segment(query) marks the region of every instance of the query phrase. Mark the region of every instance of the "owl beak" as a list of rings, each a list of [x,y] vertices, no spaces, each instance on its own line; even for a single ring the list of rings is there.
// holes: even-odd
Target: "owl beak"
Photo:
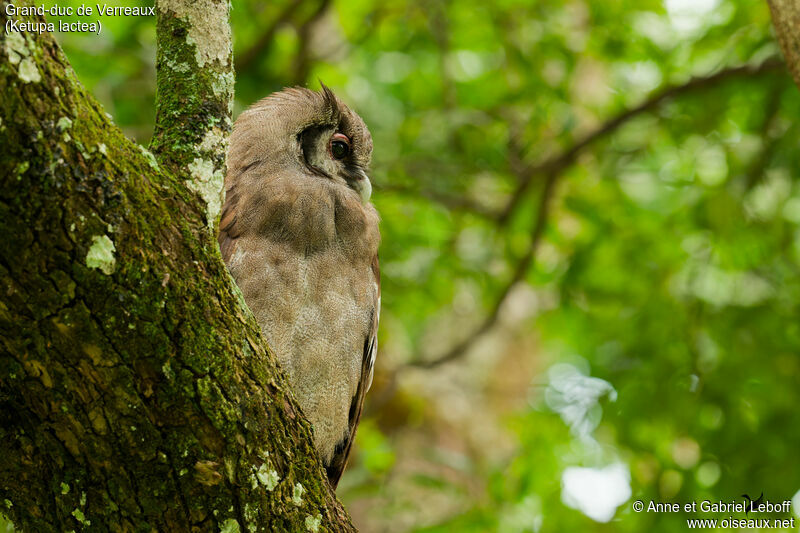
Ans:
[[[352,180],[348,180],[350,187],[354,189],[360,196],[363,204],[367,204],[370,200],[372,189],[370,180],[366,173],[362,169],[358,169],[352,176]]]

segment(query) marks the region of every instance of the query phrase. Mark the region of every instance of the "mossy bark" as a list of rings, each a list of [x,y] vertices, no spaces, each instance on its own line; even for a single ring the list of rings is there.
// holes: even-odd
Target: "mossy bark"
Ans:
[[[769,5],[775,30],[785,59],[796,84],[800,87],[800,2],[796,0],[769,0]]]
[[[352,531],[352,524],[328,485],[310,439],[310,432],[275,361],[261,339],[259,329],[222,263],[209,222],[209,202],[198,189],[191,167],[196,158],[212,162],[212,173],[224,168],[224,143],[229,107],[216,106],[210,112],[223,142],[202,144],[210,128],[167,149],[164,143],[176,126],[167,124],[155,144],[159,158],[125,138],[78,81],[51,35],[14,33],[0,37],[0,226],[4,235],[0,242],[0,510],[24,531]],[[175,108],[192,95],[172,94],[158,112],[186,120]]]

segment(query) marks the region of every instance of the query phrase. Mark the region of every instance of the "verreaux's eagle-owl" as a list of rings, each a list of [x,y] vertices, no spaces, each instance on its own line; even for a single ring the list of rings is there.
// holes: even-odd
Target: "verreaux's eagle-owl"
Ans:
[[[372,138],[363,120],[324,86],[320,92],[299,88],[286,89],[261,100],[237,117],[231,138],[219,237],[222,255],[255,316],[267,341],[286,373],[304,414],[313,425],[314,443],[322,458],[331,484],[336,487],[345,467],[358,424],[365,395],[371,384],[376,354],[380,296],[378,257],[379,233],[377,212],[369,202],[371,187],[367,174],[372,152]]]

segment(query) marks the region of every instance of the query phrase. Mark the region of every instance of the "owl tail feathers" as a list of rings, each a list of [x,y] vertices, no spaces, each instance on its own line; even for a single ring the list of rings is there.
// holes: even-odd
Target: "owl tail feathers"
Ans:
[[[328,480],[334,490],[336,489],[343,473],[347,465],[348,458],[350,454],[351,442],[351,435],[347,435],[340,441],[337,444],[330,460],[324,464]]]

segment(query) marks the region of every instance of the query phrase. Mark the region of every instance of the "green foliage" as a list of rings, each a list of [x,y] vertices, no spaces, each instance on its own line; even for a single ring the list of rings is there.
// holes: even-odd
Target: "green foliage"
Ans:
[[[515,340],[452,362],[476,375],[463,395],[475,420],[493,419],[511,442],[499,459],[493,445],[470,450],[464,426],[452,425],[452,405],[425,389],[438,379],[455,380],[444,366],[408,378],[407,363],[436,357],[468,334],[490,312],[529,246],[545,175],[536,174],[504,224],[497,220],[529,167],[570,149],[578,140],[660,90],[743,63],[757,64],[778,54],[764,2],[654,0],[450,2],[353,0],[331,3],[319,17],[317,1],[287,11],[290,2],[237,2],[232,11],[237,62],[279,20],[271,40],[247,65],[237,63],[236,110],[286,85],[326,83],[364,117],[374,136],[374,200],[382,216],[383,302],[380,361],[371,398],[388,389],[384,377],[398,371],[399,393],[363,423],[356,442],[359,450],[340,491],[357,519],[375,530],[466,531],[603,531],[609,528],[562,503],[562,475],[569,466],[598,467],[621,461],[629,470],[632,495],[615,513],[614,531],[672,532],[685,527],[685,518],[726,518],[722,515],[633,513],[630,501],[730,500],[762,491],[770,502],[790,499],[800,488],[796,443],[800,441],[800,324],[800,186],[797,181],[800,93],[781,70],[732,76],[685,91],[630,119],[584,149],[561,170],[541,244],[524,279],[531,290],[513,292],[528,312],[500,318],[501,337]],[[139,19],[107,20],[103,35],[68,35],[61,39],[78,74],[126,131],[145,144],[153,127],[154,21]],[[547,399],[549,366],[565,362],[612,385],[617,398],[603,397],[585,413],[592,429],[576,434]],[[488,380],[504,372],[503,360],[529,361],[529,388],[513,408],[496,408]],[[437,468],[420,469],[409,457]]]
[[[372,420],[365,420],[359,427],[359,447],[361,451],[360,459],[368,471],[373,474],[378,475],[386,473],[393,465],[395,458],[394,453],[387,439],[376,426]]]

